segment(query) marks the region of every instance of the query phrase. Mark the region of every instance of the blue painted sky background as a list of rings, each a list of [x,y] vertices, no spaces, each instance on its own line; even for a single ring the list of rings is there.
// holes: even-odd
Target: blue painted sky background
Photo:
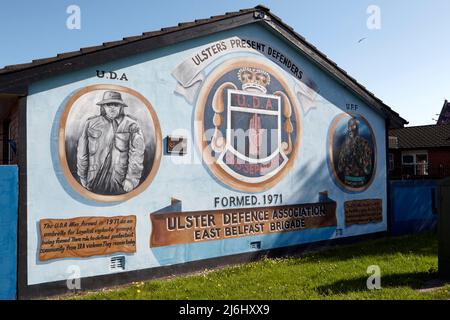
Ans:
[[[303,0],[220,0],[166,0],[162,1],[144,0],[110,1],[102,0],[43,0],[39,1],[17,0],[3,0],[0,12],[0,36],[2,43],[0,54],[0,66],[26,62],[60,53],[119,39],[183,22],[264,4],[355,78],[414,125],[431,124],[440,112],[445,98],[450,99],[450,24],[448,20],[450,0],[348,0],[344,1],[324,0],[307,1]],[[73,3],[81,8],[81,30],[70,30],[66,29],[67,7]],[[381,30],[369,30],[366,25],[369,15],[366,11],[369,5],[378,5],[381,10]],[[367,38],[359,43],[361,38]]]

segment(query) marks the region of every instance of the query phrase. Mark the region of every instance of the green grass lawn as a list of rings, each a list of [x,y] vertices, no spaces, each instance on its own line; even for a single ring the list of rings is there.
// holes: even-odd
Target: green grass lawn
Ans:
[[[198,274],[132,284],[126,287],[82,294],[69,298],[82,299],[198,299],[202,300],[223,299],[450,299],[450,284],[431,290],[421,290],[431,281],[437,279],[437,238],[432,233],[418,236],[406,237],[388,240],[378,240],[366,242],[355,245],[336,248],[303,256],[278,259],[264,259],[260,261],[213,271],[207,270]],[[378,265],[381,269],[381,290],[368,290],[366,284],[368,276],[367,268],[372,265]]]

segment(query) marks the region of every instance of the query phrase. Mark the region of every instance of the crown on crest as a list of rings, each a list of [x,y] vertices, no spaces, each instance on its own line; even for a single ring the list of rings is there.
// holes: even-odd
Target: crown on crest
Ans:
[[[246,91],[257,91],[265,93],[267,92],[267,87],[270,83],[270,77],[269,73],[263,70],[250,67],[244,67],[239,70],[238,74],[238,78],[242,84],[242,89]]]

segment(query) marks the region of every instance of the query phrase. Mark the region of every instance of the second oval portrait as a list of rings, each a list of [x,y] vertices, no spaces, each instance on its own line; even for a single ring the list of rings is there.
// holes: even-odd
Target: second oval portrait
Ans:
[[[329,151],[329,164],[335,180],[338,184],[346,190],[353,192],[361,192],[367,189],[371,184],[375,175],[376,167],[376,140],[372,129],[368,121],[362,116],[358,114],[352,114],[344,113],[337,116],[333,121],[330,129],[328,141]]]

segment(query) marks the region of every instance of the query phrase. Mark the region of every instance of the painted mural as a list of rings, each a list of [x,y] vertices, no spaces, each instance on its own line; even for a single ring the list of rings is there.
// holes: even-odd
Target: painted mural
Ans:
[[[100,201],[118,201],[125,200],[137,194],[149,185],[159,166],[161,147],[161,135],[158,119],[150,103],[140,94],[128,88],[117,86],[94,85],[79,90],[68,102],[61,121],[59,148],[60,160],[68,180],[73,188],[85,196]]]
[[[350,113],[345,113],[336,117],[333,122],[330,129],[329,146],[329,157],[331,170],[336,181],[340,185],[346,190],[358,192],[367,189],[370,185],[375,174],[376,166],[376,143],[371,126],[363,116]]]
[[[220,240],[260,235],[284,233],[329,227],[336,227],[337,223],[336,214],[336,202],[328,201],[322,203],[304,204],[300,205],[265,207],[246,209],[213,210],[197,212],[176,212],[152,214],[151,219],[153,230],[150,243],[150,247],[157,247],[208,241]]]
[[[33,285],[63,280],[68,277],[67,270],[76,264],[83,278],[153,268],[214,258],[378,232],[386,231],[385,120],[356,95],[344,87],[282,39],[254,24],[230,31],[156,50],[45,81],[32,86],[27,102],[28,175],[27,179],[28,213],[28,284]],[[111,259],[121,256],[126,262],[123,270],[111,270]],[[163,140],[166,145],[182,140],[183,153],[163,148]],[[51,197],[41,187],[45,176],[46,190],[52,190]],[[117,74],[121,77],[108,78],[106,74]]]
[[[83,258],[120,252],[123,253],[132,253],[136,252],[136,216],[118,216],[114,217],[83,217],[71,219],[44,219],[39,222],[40,236],[40,241],[39,260],[44,261],[63,258]]]
[[[260,191],[268,189],[278,182],[288,171],[297,154],[300,137],[300,124],[299,107],[296,99],[280,73],[269,64],[248,58],[243,58],[228,61],[215,69],[208,78],[203,86],[197,106],[196,117],[196,140],[205,161],[216,176],[225,183],[242,191]]]

